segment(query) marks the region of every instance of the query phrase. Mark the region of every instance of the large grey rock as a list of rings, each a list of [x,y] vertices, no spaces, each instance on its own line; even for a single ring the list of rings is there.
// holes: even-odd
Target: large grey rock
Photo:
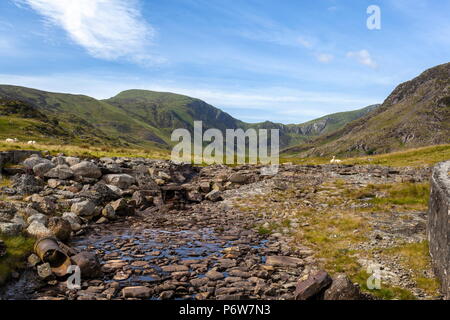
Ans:
[[[123,288],[122,293],[124,298],[139,298],[143,299],[144,298],[148,298],[152,295],[153,291],[153,290],[148,287],[142,286],[138,286],[134,287],[127,287]]]
[[[249,179],[249,176],[246,175],[241,173],[232,173],[228,179],[230,182],[238,184],[244,184],[248,183]]]
[[[53,235],[51,231],[43,224],[37,221],[33,221],[28,227],[26,231],[30,236],[40,239],[38,238],[50,237]]]
[[[24,195],[28,195],[36,193],[38,193],[43,190],[44,186],[44,184],[42,180],[38,179],[34,176],[32,175],[24,174],[22,175],[18,175],[13,177],[13,181],[12,188],[14,188],[18,193],[19,194]]]
[[[428,216],[428,236],[433,267],[436,274],[441,281],[442,291],[446,299],[450,301],[450,161],[438,164],[433,171],[431,181],[431,192]]]
[[[0,202],[0,221],[6,222],[10,222],[14,217],[17,211],[17,210],[13,204],[6,202]]]
[[[65,161],[69,166],[73,166],[78,164],[82,161],[78,158],[74,157],[65,157]]]
[[[110,188],[106,185],[102,183],[97,183],[88,190],[81,192],[79,196],[87,198],[94,202],[98,205],[103,205],[112,201],[114,201],[120,198],[120,196]]]
[[[76,232],[80,230],[81,230],[81,226],[83,223],[79,216],[72,212],[67,212],[63,214],[62,218],[68,222],[69,222],[71,227],[72,231]]]
[[[38,211],[45,214],[50,215],[54,214],[57,210],[57,206],[56,202],[54,198],[49,196],[42,197],[38,195],[33,195],[31,199],[33,208]]]
[[[135,209],[131,206],[128,203],[125,199],[120,199],[116,201],[109,204],[113,209],[116,215],[119,216],[129,216],[134,215],[135,211]]]
[[[296,267],[304,265],[304,261],[301,259],[293,257],[283,256],[268,256],[266,259],[266,264],[269,265],[277,267]]]
[[[49,160],[43,158],[38,156],[39,155],[33,155],[28,158],[24,160],[22,164],[28,169],[32,169],[37,165],[41,163],[50,162]]]
[[[151,191],[140,190],[133,193],[132,200],[135,201],[137,208],[139,208],[142,210],[144,210],[153,205],[153,192]]]
[[[339,274],[334,276],[332,281],[332,285],[325,291],[324,296],[324,300],[364,300],[364,297],[361,293],[359,287],[354,284],[345,274]]]
[[[46,161],[41,162],[33,167],[33,171],[36,176],[42,177],[50,170],[54,168],[55,168],[55,163],[54,165],[51,161],[44,159]]]
[[[103,178],[106,183],[106,184],[116,186],[122,189],[126,189],[130,187],[132,185],[136,183],[136,182],[135,178],[127,174],[108,174],[103,177]]]
[[[70,238],[72,229],[71,226],[70,222],[60,217],[52,217],[51,219],[50,217],[48,224],[48,228],[55,237],[60,240],[64,242],[68,241]]]
[[[308,300],[313,299],[320,296],[327,287],[331,285],[332,281],[331,277],[329,276],[327,272],[323,271],[318,271],[313,273],[303,280],[303,279],[299,280],[297,284],[295,293],[294,294],[295,300]]]
[[[55,277],[52,271],[51,267],[49,263],[45,263],[43,264],[38,266],[37,269],[38,275],[42,280],[46,281],[54,279]]]
[[[96,207],[95,203],[90,200],[85,200],[85,201],[74,203],[71,207],[71,211],[79,216],[85,217],[87,216],[91,216],[95,213]]]
[[[206,199],[213,202],[217,202],[223,200],[222,192],[218,190],[214,190],[210,192],[205,196],[205,200]]]
[[[75,176],[79,176],[81,177],[97,179],[101,177],[102,175],[100,168],[95,164],[91,162],[87,161],[83,161],[69,168],[74,172]]]
[[[71,178],[74,174],[72,170],[66,165],[59,165],[55,167],[46,172],[44,176],[48,178],[53,178],[57,179],[64,180]]]
[[[48,218],[46,215],[39,213],[31,215],[27,220],[27,223],[30,224],[36,221],[46,226],[48,222]]]
[[[15,236],[20,234],[22,230],[23,227],[22,224],[11,222],[0,222],[0,234],[7,236]]]
[[[88,252],[82,252],[71,257],[74,264],[80,267],[81,275],[82,279],[98,277],[101,273],[101,267],[100,263],[95,254]]]

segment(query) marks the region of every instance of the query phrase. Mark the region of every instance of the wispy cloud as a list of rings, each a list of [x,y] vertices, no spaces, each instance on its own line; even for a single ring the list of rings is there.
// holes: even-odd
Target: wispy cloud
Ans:
[[[363,65],[367,66],[371,68],[377,68],[377,64],[373,59],[370,54],[369,51],[365,50],[361,50],[359,51],[352,51],[347,53],[347,57],[355,60],[359,63]]]
[[[299,36],[296,41],[304,47],[310,49],[314,46],[314,41],[303,36]]]
[[[334,58],[334,56],[330,54],[320,53],[321,54],[317,54],[316,57],[318,61],[323,63],[327,63],[331,62]]]
[[[141,14],[136,0],[76,0],[14,0],[20,4],[26,4],[45,18],[45,21],[62,28],[74,42],[86,49],[89,54],[97,58],[109,60],[124,59],[141,64],[153,63],[159,61],[148,50],[154,36],[154,30],[144,19]]]

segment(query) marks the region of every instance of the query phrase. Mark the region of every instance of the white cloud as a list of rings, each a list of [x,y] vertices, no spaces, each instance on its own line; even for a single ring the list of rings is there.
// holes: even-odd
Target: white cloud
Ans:
[[[334,58],[334,56],[330,54],[320,53],[321,54],[317,54],[316,57],[318,61],[323,63],[327,63],[331,62]]]
[[[314,46],[313,41],[302,36],[301,36],[297,38],[298,43],[305,47],[306,48],[310,49]]]
[[[376,62],[373,60],[370,54],[367,50],[361,50],[359,51],[349,52],[347,53],[347,57],[355,60],[359,63],[363,65],[367,66],[371,68],[376,68],[377,66]]]
[[[137,0],[19,0],[15,0],[27,4],[34,10],[45,17],[46,21],[65,30],[73,41],[86,49],[89,54],[97,58],[109,60],[114,60],[122,58],[141,64],[153,63],[157,60],[148,52],[148,48],[154,35],[154,30],[144,19],[139,10]]]

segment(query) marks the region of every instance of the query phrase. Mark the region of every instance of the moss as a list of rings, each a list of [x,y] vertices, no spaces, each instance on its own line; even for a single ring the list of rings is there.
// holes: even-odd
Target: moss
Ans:
[[[272,232],[273,231],[269,229],[262,226],[261,226],[259,227],[258,228],[258,234],[263,235],[270,235]]]
[[[399,257],[399,263],[405,268],[412,271],[412,279],[417,283],[418,287],[432,295],[438,295],[440,285],[436,277],[425,277],[423,271],[429,269],[431,264],[431,258],[429,252],[429,245],[428,241],[424,241],[417,243],[410,243],[395,247],[383,250],[384,255]]]
[[[32,251],[34,243],[34,239],[22,236],[9,237],[1,236],[0,235],[0,239],[4,241],[7,247],[7,251],[6,255],[0,258],[0,285],[4,284],[5,282],[13,271],[24,266],[26,258]]]

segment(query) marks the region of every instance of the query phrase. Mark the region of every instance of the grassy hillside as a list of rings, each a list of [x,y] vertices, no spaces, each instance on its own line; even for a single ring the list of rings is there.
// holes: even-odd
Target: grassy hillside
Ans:
[[[280,129],[280,147],[288,147],[338,128],[370,111],[373,107],[331,115],[299,125],[286,125],[269,122],[254,124],[245,123],[214,107],[201,100],[177,94],[139,90],[131,90],[125,91],[112,98],[101,101],[86,96],[46,92],[38,90],[14,86],[0,85],[0,124],[4,124],[0,130],[0,139],[9,138],[17,138],[21,140],[34,140],[43,143],[80,145],[87,144],[128,148],[142,148],[146,149],[163,148],[169,149],[173,144],[170,139],[173,129],[184,128],[192,131],[194,121],[203,121],[204,129],[215,128],[222,130],[242,128],[269,129]]]
[[[288,149],[286,153],[295,153],[308,156],[380,154],[405,149],[433,145],[450,143],[450,62],[426,71],[416,78],[398,86],[379,108],[363,117],[349,123],[345,126],[329,134],[325,134],[310,142]]]
[[[131,147],[135,146],[152,147],[157,143],[164,143],[164,140],[155,134],[156,129],[143,122],[129,116],[126,112],[108,104],[86,96],[55,93],[46,92],[27,88],[11,86],[0,86],[0,97],[4,100],[9,100],[18,101],[43,114],[52,121],[49,125],[54,126],[56,124],[68,133],[68,136],[60,137],[60,140],[67,143],[86,143],[111,145]],[[53,137],[41,131],[39,136],[33,136],[40,140]]]
[[[440,145],[409,149],[407,150],[378,155],[355,157],[343,159],[342,165],[382,165],[396,167],[404,167],[409,166],[413,167],[432,166],[440,162],[446,161],[450,159],[450,144],[443,144],[445,145]],[[300,157],[293,155],[283,155],[281,159],[282,163],[290,162],[296,164],[304,164],[309,165],[326,164],[330,164],[330,157]]]

